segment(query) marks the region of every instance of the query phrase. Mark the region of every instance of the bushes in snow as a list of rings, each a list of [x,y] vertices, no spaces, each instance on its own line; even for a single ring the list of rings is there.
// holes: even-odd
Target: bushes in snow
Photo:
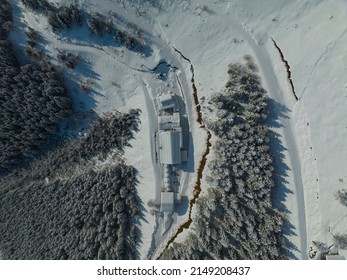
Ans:
[[[24,5],[26,7],[34,11],[40,12],[45,11],[43,12],[51,10],[54,7],[46,0],[22,0],[22,2]]]
[[[334,234],[333,237],[334,244],[340,248],[341,249],[345,249],[343,250],[347,249],[347,234],[341,234],[337,233],[339,234]]]
[[[343,190],[338,190],[335,194],[336,199],[342,204],[342,205],[347,206],[347,189],[341,189]]]
[[[143,37],[143,33],[141,29],[133,24],[128,24],[128,27],[134,36],[130,35],[128,32],[119,30],[115,25],[111,18],[107,19],[98,13],[95,12],[88,15],[87,22],[88,28],[91,33],[101,38],[106,33],[111,34],[116,42],[124,46],[130,50],[143,51],[147,48],[146,43]],[[22,0],[25,6],[37,12],[43,13],[48,17],[48,21],[52,28],[53,32],[57,33],[62,30],[69,29],[75,25],[79,26],[83,26],[83,15],[81,10],[75,5],[57,7],[44,0],[37,1],[27,0]]]
[[[91,33],[99,37],[102,37],[104,33],[108,33],[113,35],[114,40],[123,45],[128,49],[133,50],[137,47],[143,50],[145,47],[145,45],[125,31],[118,30],[113,24],[112,20],[107,20],[103,18],[100,14],[96,13],[91,14],[88,20],[88,27]],[[133,25],[130,25],[131,30],[135,33],[142,36],[142,33],[139,28]]]
[[[139,119],[138,119],[140,111],[139,110],[131,109],[129,113],[125,114],[111,114],[107,115],[103,118],[98,120],[96,124],[92,127],[91,131],[85,139],[85,140],[81,142],[81,151],[80,153],[82,157],[87,157],[93,155],[97,155],[102,158],[106,157],[106,156],[111,150],[116,148],[121,151],[127,145],[129,141],[132,137],[132,131],[137,131]]]
[[[83,22],[82,12],[75,6],[73,5],[69,5],[71,6],[63,6],[59,9],[55,8],[48,11],[48,21],[52,28],[54,32],[56,32],[63,29],[69,29],[74,25],[81,26]]]
[[[22,0],[22,3],[28,8],[36,12],[42,12],[48,17],[48,21],[52,28],[55,33],[63,29],[69,29],[74,25],[81,26],[83,19],[82,12],[78,9],[76,5],[63,6],[58,8],[50,3],[46,0]]]
[[[119,157],[138,125],[138,111],[133,110],[129,113],[108,115],[97,121],[86,137],[66,143],[62,148],[49,153],[43,158],[34,162],[27,168],[14,172],[0,180],[0,211],[1,215],[0,226],[0,250],[6,259],[137,259],[138,231],[137,222],[141,215],[136,189],[136,171],[133,167],[125,165]],[[114,151],[116,156],[107,164],[97,164],[105,161]]]
[[[102,18],[101,17],[98,13],[92,13],[88,19],[88,27],[90,31],[90,32],[99,37],[103,36],[103,32],[105,25]]]
[[[224,90],[212,96],[210,101],[218,118],[207,125],[217,138],[213,148],[213,158],[208,164],[210,171],[207,182],[212,186],[207,190],[207,194],[197,200],[197,213],[194,218],[193,231],[183,244],[176,243],[163,253],[162,258],[185,259],[280,259],[284,258],[283,218],[281,213],[274,209],[271,199],[275,186],[273,179],[274,171],[269,144],[269,129],[264,122],[268,117],[268,98],[260,84],[260,79],[256,72],[257,68],[251,58],[247,56],[245,64],[231,64],[228,71],[230,78]]]
[[[75,55],[71,53],[59,51],[59,53],[57,57],[60,63],[66,64],[64,65],[67,67],[73,69],[81,58],[79,55]]]
[[[1,81],[0,86],[0,171],[8,170],[22,161],[24,156],[33,156],[41,145],[47,140],[48,136],[56,133],[57,127],[61,120],[67,117],[71,111],[71,102],[64,87],[53,68],[44,68],[36,64],[19,65],[15,57],[10,43],[5,39],[0,40],[0,66],[1,72],[0,77]],[[4,1],[1,5],[1,13],[8,13],[8,8]],[[7,35],[7,31],[0,27],[1,33]],[[12,20],[6,14],[5,19]]]

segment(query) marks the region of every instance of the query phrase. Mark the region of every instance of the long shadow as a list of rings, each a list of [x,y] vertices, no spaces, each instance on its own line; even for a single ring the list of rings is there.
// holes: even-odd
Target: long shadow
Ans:
[[[179,216],[183,216],[188,213],[187,212],[189,209],[189,200],[188,196],[182,196],[180,201],[179,208],[178,206],[176,211],[178,215]]]
[[[140,244],[143,244],[143,234],[141,230],[140,229],[141,222],[145,223],[149,223],[148,222],[145,218],[145,214],[143,213],[147,212],[146,207],[145,209],[144,204],[137,191],[136,192],[135,197],[138,205],[139,207],[139,213],[140,217],[138,221],[134,220],[133,222],[137,225],[138,229],[136,237],[137,249],[134,257],[136,257],[133,259],[140,259],[140,253],[138,249],[139,248],[141,247]],[[136,189],[139,187],[140,181],[138,180],[139,174],[138,170],[135,169],[136,175],[135,187]]]
[[[97,104],[95,96],[103,94],[95,89],[95,81],[100,80],[100,75],[93,71],[91,64],[83,60],[79,60],[72,71],[77,75],[69,75],[62,67],[60,71],[64,79],[64,83],[69,90],[72,101],[74,114],[73,114],[66,120],[61,123],[60,128],[61,133],[65,135],[68,131],[68,138],[75,138],[77,134],[86,132],[92,125],[98,116],[95,111]],[[77,80],[77,77],[81,77],[84,80]],[[91,81],[89,86],[86,81]],[[83,89],[83,83],[85,83],[85,89]]]
[[[182,164],[181,166],[183,171],[191,173],[195,172],[194,171],[195,164],[194,159],[194,150],[192,134],[189,127],[189,123],[188,119],[186,115],[186,106],[184,101],[181,96],[176,95],[176,99],[179,107],[180,113],[180,120],[182,129],[183,145],[183,150],[187,151],[188,155],[188,161],[183,163]]]
[[[268,133],[270,150],[272,156],[274,167],[273,179],[276,187],[272,194],[272,202],[274,207],[282,212],[285,216],[289,216],[291,212],[284,203],[289,195],[294,193],[287,187],[289,182],[287,180],[290,169],[286,163],[284,154],[287,150],[287,148],[283,146],[281,139],[281,135],[274,131],[273,129],[284,127],[283,126],[280,120],[289,118],[288,115],[290,111],[287,107],[279,103],[272,99],[268,99],[267,114],[266,124],[270,129]],[[284,243],[284,254],[290,259],[297,259],[293,252],[297,251],[298,253],[299,250],[293,243],[289,241],[288,236],[297,236],[297,230],[286,217],[282,227],[282,236]]]
[[[290,259],[294,260],[297,259],[293,252],[300,252],[300,249],[287,238],[287,236],[294,235],[296,236],[297,235],[295,231],[296,230],[294,226],[287,220],[285,220],[282,227],[283,233],[284,234],[283,238],[285,246],[284,250],[284,254]]]
[[[96,80],[100,80],[100,75],[93,70],[93,66],[88,62],[82,59],[76,63],[75,69],[74,67],[74,72],[76,72],[80,73],[83,77],[90,78]]]
[[[177,95],[176,98],[180,111],[180,115],[184,118],[186,119],[188,118],[184,116],[186,113],[186,106],[184,101],[181,96]],[[189,126],[190,125],[188,123],[185,125]],[[189,128],[188,126],[188,131],[189,129]]]
[[[192,133],[190,132],[189,131],[188,138],[188,160],[189,161],[182,163],[182,169],[184,172],[193,173],[195,172],[194,154],[194,150]]]

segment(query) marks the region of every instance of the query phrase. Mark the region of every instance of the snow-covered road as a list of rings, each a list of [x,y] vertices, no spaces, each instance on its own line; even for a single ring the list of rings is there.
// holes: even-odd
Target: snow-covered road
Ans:
[[[288,150],[286,154],[289,160],[289,168],[294,180],[296,201],[297,202],[299,227],[297,233],[300,237],[301,242],[300,246],[301,250],[301,259],[308,259],[307,249],[308,247],[307,241],[306,220],[304,193],[300,162],[296,145],[293,134],[294,134],[294,130],[292,120],[293,119],[284,117],[279,120],[283,126],[282,127],[280,133],[283,137],[284,145]],[[261,70],[261,75],[265,78],[265,83],[271,97],[277,102],[285,106],[290,110],[292,110],[292,104],[288,104],[287,99],[289,98],[284,98],[284,94],[291,95],[291,92],[284,92],[281,88],[276,78],[276,74],[272,66],[268,55],[265,49],[264,42],[260,44],[248,33],[243,29],[235,24],[234,28],[238,28],[240,32],[242,32],[244,37],[253,50]],[[294,96],[291,97],[294,101]]]

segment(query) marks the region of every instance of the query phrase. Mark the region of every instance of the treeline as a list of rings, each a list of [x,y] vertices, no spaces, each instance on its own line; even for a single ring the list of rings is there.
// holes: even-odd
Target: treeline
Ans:
[[[346,250],[347,248],[347,234],[335,233],[337,234],[333,234],[333,241],[336,246],[338,246],[339,249]]]
[[[83,22],[83,14],[81,10],[75,5],[64,6],[58,7],[52,4],[46,0],[21,0],[24,6],[34,12],[44,14],[48,19],[48,21],[52,28],[53,32],[57,33],[58,32],[64,29],[69,29],[75,26],[82,26]]]
[[[135,37],[123,30],[118,29],[112,19],[104,17],[98,13],[85,14],[77,5],[62,6],[58,7],[50,3],[46,0],[22,0],[22,3],[28,8],[35,12],[41,13],[47,16],[49,24],[51,25],[53,32],[58,33],[63,30],[72,28],[74,26],[82,26],[86,15],[87,19],[87,25],[90,32],[96,36],[101,37],[106,34],[109,34],[118,44],[123,45],[128,49],[134,51],[145,52],[148,47],[144,39],[142,30],[135,25],[129,24],[130,30],[137,36]]]
[[[125,114],[118,113],[106,115],[97,119],[88,133],[85,137],[72,140],[56,150],[48,152],[45,157],[33,163],[25,169],[15,171],[11,175],[4,178],[0,178],[0,194],[13,190],[31,181],[53,180],[57,177],[67,177],[72,176],[92,163],[96,165],[96,161],[103,161],[115,151],[115,162],[122,155],[124,147],[128,145],[129,141],[138,129],[140,110],[130,110],[130,112]]]
[[[0,247],[4,259],[135,259],[138,229],[134,222],[140,217],[140,212],[136,197],[136,173],[133,167],[122,164],[106,166],[100,170],[90,167],[80,174],[66,179],[57,179],[49,183],[42,182],[28,183],[21,188],[0,197],[0,211],[1,215],[0,228]]]
[[[122,151],[138,128],[139,111],[133,109],[130,113],[108,115],[98,120],[86,137],[69,142],[54,152],[48,153],[46,157],[32,163],[31,166],[0,179],[0,211],[1,215],[0,224],[0,249],[3,259],[138,259],[137,247],[140,236],[137,224],[141,216],[140,205],[136,188],[137,182],[135,169],[125,164],[121,158]],[[106,164],[102,164],[106,159],[110,161]],[[115,157],[108,158],[113,152]]]
[[[87,21],[88,27],[91,33],[101,38],[105,34],[111,35],[116,42],[120,44],[125,46],[128,50],[137,50],[141,52],[145,52],[146,48],[148,48],[145,41],[144,42],[143,34],[142,30],[136,26],[132,24],[128,24],[128,26],[134,34],[136,34],[138,38],[136,38],[125,31],[117,29],[111,18],[107,19],[98,13],[94,13],[89,16]]]
[[[23,5],[36,13],[42,13],[47,16],[49,24],[50,24],[54,32],[58,32],[59,30],[72,28],[74,25],[81,26],[83,22],[82,12],[78,9],[76,5],[62,6],[61,8],[57,8],[57,7],[46,0],[22,0]]]
[[[283,234],[283,215],[275,209],[272,203],[271,196],[276,190],[274,182],[274,169],[270,152],[269,141],[269,129],[266,125],[266,119],[270,117],[268,113],[268,98],[260,83],[260,78],[256,73],[257,69],[250,56],[245,56],[246,64],[230,64],[228,71],[230,79],[223,91],[212,96],[210,103],[216,115],[216,120],[209,122],[208,127],[217,138],[216,142],[213,146],[213,157],[208,164],[210,173],[206,180],[210,185],[205,196],[201,197],[197,202],[197,212],[194,219],[193,231],[182,244],[175,243],[163,253],[162,258],[169,259],[285,259],[285,242]]]
[[[0,82],[0,172],[9,170],[22,161],[24,157],[31,157],[35,155],[40,147],[47,139],[51,135],[57,132],[58,124],[70,114],[72,110],[71,101],[64,86],[60,80],[55,70],[51,67],[44,67],[39,63],[32,62],[25,65],[20,65],[16,58],[11,44],[8,39],[8,36],[13,23],[11,7],[7,1],[2,1],[0,5]]]

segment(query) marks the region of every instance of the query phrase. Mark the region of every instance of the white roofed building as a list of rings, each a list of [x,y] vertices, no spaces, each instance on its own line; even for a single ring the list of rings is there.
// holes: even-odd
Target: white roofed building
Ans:
[[[183,151],[183,136],[181,124],[181,115],[177,108],[176,99],[175,95],[171,92],[165,92],[157,96],[157,101],[159,109],[158,118],[158,129],[156,141],[156,146],[157,154],[160,163],[164,165],[168,164],[169,165],[180,164],[184,161],[187,161],[187,155],[186,151]]]
[[[173,94],[172,94],[168,92],[166,93],[164,93],[158,96],[158,102],[159,110],[165,110],[176,107],[175,106],[175,102]]]
[[[181,127],[180,126],[180,114],[177,112],[176,112],[171,115],[164,115],[158,116],[158,125],[159,130],[168,130]]]
[[[173,212],[174,208],[175,200],[175,194],[172,192],[161,192],[161,209],[159,209],[163,212]]]
[[[163,164],[181,164],[181,156],[182,138],[182,134],[181,129],[176,129],[178,130],[163,131],[159,131],[158,135],[159,149],[159,155],[160,163]]]

